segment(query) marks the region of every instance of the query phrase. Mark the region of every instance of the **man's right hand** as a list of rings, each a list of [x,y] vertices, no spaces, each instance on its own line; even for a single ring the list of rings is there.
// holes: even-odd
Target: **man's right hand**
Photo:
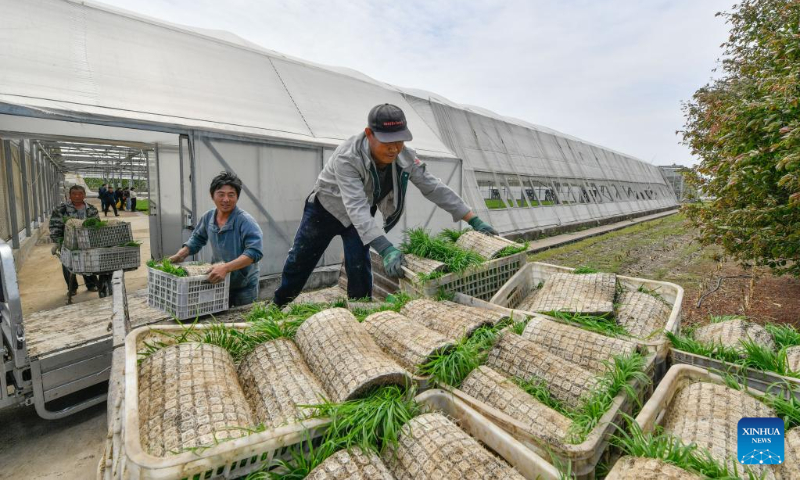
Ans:
[[[184,261],[188,255],[189,253],[189,249],[185,246],[184,246],[175,254],[169,257],[169,261],[172,263],[180,263]]]
[[[393,278],[399,278],[403,276],[402,266],[404,258],[402,252],[393,246],[390,245],[378,253],[382,256],[384,269],[389,276]]]
[[[51,249],[51,254],[55,256],[60,256],[60,244],[57,243],[53,245]]]

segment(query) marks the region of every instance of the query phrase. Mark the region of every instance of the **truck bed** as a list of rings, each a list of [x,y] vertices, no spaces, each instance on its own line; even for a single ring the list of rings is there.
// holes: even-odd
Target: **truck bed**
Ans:
[[[28,356],[33,360],[60,352],[99,342],[111,338],[112,304],[112,297],[109,297],[68,305],[51,310],[37,312],[25,317],[24,322],[27,341]],[[132,328],[171,321],[171,316],[147,305],[146,290],[140,290],[128,295],[128,310]],[[241,308],[215,315],[216,320],[222,322],[240,321]]]

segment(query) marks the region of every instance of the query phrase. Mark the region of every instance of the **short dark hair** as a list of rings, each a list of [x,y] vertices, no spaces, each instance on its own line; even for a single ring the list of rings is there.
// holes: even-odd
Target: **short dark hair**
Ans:
[[[84,187],[80,185],[74,185],[70,187],[69,191],[70,195],[72,191],[75,190],[79,190],[84,192],[85,193],[86,191]]]
[[[228,185],[236,189],[237,197],[240,196],[242,186],[242,182],[236,174],[227,171],[223,171],[212,180],[210,187],[210,193],[212,197],[216,191],[224,186]]]

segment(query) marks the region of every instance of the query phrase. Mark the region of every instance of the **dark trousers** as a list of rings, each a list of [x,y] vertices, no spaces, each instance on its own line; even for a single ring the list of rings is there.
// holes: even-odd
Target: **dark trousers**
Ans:
[[[103,206],[103,210],[105,215],[107,216],[108,214],[109,207],[113,208],[114,214],[118,216],[118,214],[115,201],[106,200]]]
[[[354,226],[345,227],[316,200],[306,202],[302,219],[284,266],[280,287],[276,290],[273,302],[279,306],[287,304],[297,297],[328,246],[334,237],[338,235],[342,237],[348,283],[348,298],[363,298],[372,296],[372,274],[369,251],[369,246],[364,245]]]
[[[66,267],[62,265],[62,272],[69,289],[75,291],[78,287],[77,280],[77,276],[73,277],[70,271]],[[83,275],[84,280],[86,288],[97,287],[98,281],[96,275]]]
[[[132,197],[131,200],[131,211],[134,212],[136,211],[136,205],[137,199],[136,197]]]

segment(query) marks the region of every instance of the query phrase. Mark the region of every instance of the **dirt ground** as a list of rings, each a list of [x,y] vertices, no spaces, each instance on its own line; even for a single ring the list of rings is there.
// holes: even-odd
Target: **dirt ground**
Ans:
[[[800,279],[786,276],[776,278],[765,268],[744,268],[724,255],[721,249],[715,246],[703,247],[695,239],[697,231],[687,224],[683,215],[677,214],[532,255],[531,260],[575,267],[585,265],[603,271],[677,283],[685,289],[685,296],[682,309],[683,326],[706,321],[709,315],[737,314],[746,316],[757,322],[790,323],[800,328]],[[722,284],[716,289],[721,278]]]
[[[17,273],[23,312],[23,316],[36,311],[53,309],[65,305],[67,298],[67,290],[59,259],[51,254],[52,243],[44,236],[34,248]],[[150,257],[149,219],[148,213],[123,211],[118,219],[131,223],[134,240],[141,242],[140,252],[143,266]],[[135,291],[146,287],[147,270],[143,267],[125,274],[127,291]],[[74,303],[98,298],[98,294],[85,289],[83,277],[78,276],[79,292],[73,299]],[[99,208],[99,203],[95,198],[89,201]],[[101,219],[105,218],[101,210],[100,215]]]

